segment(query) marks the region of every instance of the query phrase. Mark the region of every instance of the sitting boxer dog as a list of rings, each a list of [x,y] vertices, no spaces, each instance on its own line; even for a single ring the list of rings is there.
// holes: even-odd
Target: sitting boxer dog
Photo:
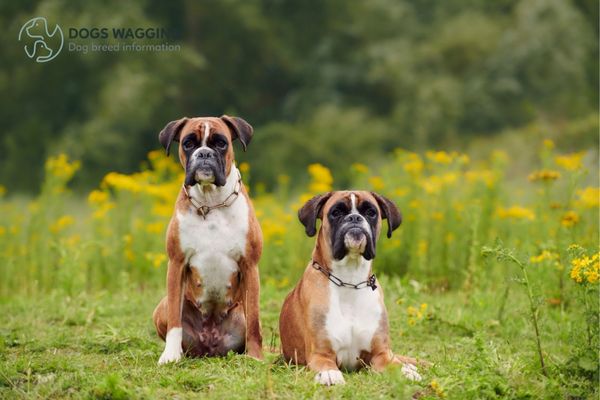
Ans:
[[[288,362],[305,365],[317,372],[315,380],[324,385],[343,384],[345,381],[339,368],[353,370],[369,365],[376,371],[380,371],[390,364],[400,364],[404,375],[413,380],[420,380],[415,359],[394,355],[390,348],[388,320],[382,291],[372,272],[372,262],[374,258],[382,219],[387,219],[387,233],[388,239],[401,222],[401,213],[390,200],[373,192],[359,191],[337,191],[313,197],[299,211],[298,216],[310,238],[316,234],[316,219],[322,220],[311,260],[299,282],[285,300],[280,316],[280,333],[283,355]]]
[[[253,135],[253,128],[241,118],[224,116],[201,118],[184,118],[168,123],[158,136],[168,156],[172,141],[180,142],[179,159],[185,170],[185,176],[166,235],[166,247],[168,255],[167,296],[161,300],[154,312],[153,317],[158,335],[167,343],[158,364],[178,361],[184,353],[194,356],[222,356],[233,350],[262,360],[262,341],[259,318],[259,284],[258,263],[262,250],[262,233],[251,202],[234,161],[233,141],[238,139],[245,151]]]

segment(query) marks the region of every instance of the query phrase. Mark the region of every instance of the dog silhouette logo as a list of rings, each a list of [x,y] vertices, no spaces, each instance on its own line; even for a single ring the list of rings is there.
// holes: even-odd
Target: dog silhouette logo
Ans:
[[[54,29],[50,32],[46,18],[42,17],[35,17],[26,22],[20,30],[18,38],[19,42],[24,43],[24,49],[27,57],[34,60],[39,63],[44,63],[53,60],[62,50],[64,42],[63,32],[58,24],[54,26]]]

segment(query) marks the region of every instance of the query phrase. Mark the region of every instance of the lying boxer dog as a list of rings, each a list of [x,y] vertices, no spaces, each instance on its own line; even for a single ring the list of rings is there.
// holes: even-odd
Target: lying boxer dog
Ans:
[[[316,219],[322,220],[312,258],[299,282],[285,300],[280,316],[280,333],[283,355],[288,362],[305,365],[316,372],[315,381],[325,385],[344,384],[344,378],[339,368],[353,370],[369,365],[376,371],[380,371],[390,364],[400,364],[404,375],[413,380],[420,380],[414,359],[393,354],[390,348],[388,320],[382,291],[372,272],[372,262],[375,256],[376,244],[380,231],[382,219],[387,219],[387,233],[388,239],[401,222],[400,212],[390,200],[373,192],[357,191],[339,191],[313,197],[299,211],[298,216],[305,228],[307,235],[311,237],[316,234]]]
[[[262,359],[262,342],[259,319],[259,284],[258,263],[262,250],[262,233],[239,171],[235,166],[232,142],[238,138],[245,152],[253,134],[253,128],[241,118],[223,116],[219,118],[184,118],[168,123],[158,136],[168,155],[172,141],[180,142],[179,159],[185,170],[185,180],[176,202],[174,212],[167,230],[166,247],[169,259],[167,277],[167,296],[161,300],[154,312],[153,317],[158,335],[167,343],[158,364],[178,361],[184,353],[194,356],[223,356],[230,350],[241,353],[245,351],[254,358]]]

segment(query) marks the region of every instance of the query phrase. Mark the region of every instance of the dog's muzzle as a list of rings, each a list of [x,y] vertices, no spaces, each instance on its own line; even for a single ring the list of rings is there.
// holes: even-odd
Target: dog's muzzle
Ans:
[[[207,147],[203,148],[199,148],[193,153],[188,161],[188,167],[186,170],[186,177],[185,184],[188,186],[192,186],[197,183],[202,184],[214,184],[217,186],[223,186],[225,183],[225,175],[222,163],[214,150]]]

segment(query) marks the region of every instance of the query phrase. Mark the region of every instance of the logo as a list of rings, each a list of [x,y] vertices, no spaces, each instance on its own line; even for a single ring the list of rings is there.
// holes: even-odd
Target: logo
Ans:
[[[63,32],[57,23],[50,34],[47,21],[44,17],[35,17],[26,22],[20,30],[18,38],[19,42],[24,43],[24,49],[27,56],[39,63],[43,63],[53,60],[62,50],[64,42]]]

